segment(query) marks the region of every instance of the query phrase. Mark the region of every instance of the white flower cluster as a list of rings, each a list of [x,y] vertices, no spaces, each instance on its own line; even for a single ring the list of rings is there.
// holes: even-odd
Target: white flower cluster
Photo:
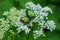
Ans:
[[[30,29],[28,29],[27,25],[23,26],[17,28],[18,32],[19,34],[19,32],[24,30],[26,34],[29,33]]]
[[[36,34],[32,34],[34,35],[34,39],[35,39],[42,35],[45,36],[43,32],[43,28],[42,28],[39,30],[32,31]]]
[[[38,21],[39,28],[38,26],[38,30],[33,30],[34,35],[33,33],[34,37],[34,39],[35,39],[40,36],[43,35],[44,37],[44,33],[43,29],[46,28],[50,30],[51,31],[52,31],[56,28],[55,23],[53,20],[48,20],[48,11],[52,13],[52,11],[49,7],[45,6],[47,7],[41,7],[41,5],[39,4],[36,5],[31,2],[28,2],[28,4],[27,2],[25,6],[27,7],[24,9],[18,10],[14,7],[10,9],[10,11],[3,12],[5,13],[3,15],[7,16],[8,21],[9,19],[10,25],[16,26],[14,27],[17,27],[17,31],[19,31],[16,33],[20,33],[21,31],[25,31],[26,34],[30,32],[31,30],[32,29],[28,27],[31,26],[32,26],[34,22],[37,23]],[[28,24],[26,23],[25,25],[23,22],[22,23],[20,19],[23,17],[25,17],[27,15],[26,12],[27,9],[31,9],[34,13],[35,14],[35,18],[31,19],[33,20],[30,20]]]
[[[50,31],[53,31],[57,27],[55,26],[55,22],[53,20],[48,20],[48,14],[50,12],[52,13],[52,10],[49,7],[46,6],[46,7],[43,8],[43,7],[42,8],[40,4],[37,4],[37,5],[33,4],[32,2],[28,2],[28,3],[26,3],[26,8],[29,9],[33,10],[34,13],[35,13],[36,17],[30,23],[31,26],[33,22],[38,22],[40,26],[41,27],[39,30],[36,31],[34,31],[34,37],[36,39],[38,37],[45,34],[43,33],[43,29],[47,27],[47,29],[50,29]],[[46,22],[46,20],[48,21]],[[48,11],[50,11],[48,12]],[[47,19],[45,20],[45,19]],[[42,28],[42,29],[41,28]]]
[[[7,20],[8,18],[10,22],[10,26],[11,25],[19,28],[17,28],[18,33],[24,30],[26,34],[29,33],[30,30],[27,25],[23,25],[25,24],[20,21],[21,17],[24,17],[26,15],[25,11],[27,10],[25,9],[18,10],[14,7],[10,9],[10,11],[3,12],[5,13],[2,15],[7,16]]]
[[[46,28],[51,30],[49,31],[53,31],[54,28],[54,31],[56,27],[54,21],[53,20],[49,21],[49,19],[45,24],[45,26],[48,27]]]
[[[8,31],[9,27],[10,29],[9,20],[8,19],[4,20],[4,18],[2,19],[0,19],[0,39],[2,39],[4,35],[5,32]]]
[[[17,9],[13,7],[13,8],[10,9],[10,11],[3,12],[5,13],[3,15],[8,17],[6,18],[10,20],[10,24],[13,25],[15,25],[15,23],[20,15],[21,15],[19,11],[18,9],[17,11]]]

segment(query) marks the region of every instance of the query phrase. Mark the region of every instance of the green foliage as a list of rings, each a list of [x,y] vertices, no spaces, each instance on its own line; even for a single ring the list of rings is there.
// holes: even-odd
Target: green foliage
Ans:
[[[30,1],[32,1],[33,3],[37,4],[37,3],[41,4],[44,7],[44,6],[49,6],[53,10],[53,15],[49,14],[49,19],[52,19],[55,20],[56,24],[57,27],[56,27],[56,30],[52,32],[49,32],[49,31],[46,33],[46,36],[44,37],[41,36],[41,37],[37,38],[36,40],[60,40],[60,9],[58,8],[59,7],[59,5],[56,5],[59,4],[60,0],[0,0],[0,18],[4,17],[2,15],[4,11],[6,11],[9,10],[11,7],[13,7],[13,6],[16,7],[17,9],[24,8],[25,4],[26,3]],[[32,35],[32,32],[33,30],[27,35],[23,32],[20,33],[20,34],[14,34],[16,32],[16,30],[14,30],[14,27],[13,30],[10,30],[5,33],[5,35],[2,40],[35,40],[35,39],[33,39],[33,35]],[[57,3],[57,4],[53,4],[53,3]],[[36,29],[36,27],[34,29]],[[14,30],[14,31],[13,30]],[[13,33],[12,33],[13,32]]]
[[[60,0],[47,0],[49,1],[46,0],[47,2],[52,3],[60,3]]]

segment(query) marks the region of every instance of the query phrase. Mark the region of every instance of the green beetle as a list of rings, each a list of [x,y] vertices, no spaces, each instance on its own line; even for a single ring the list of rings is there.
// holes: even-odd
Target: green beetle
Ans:
[[[26,12],[28,16],[28,17],[32,18],[36,17],[35,16],[34,12],[30,9],[27,9]]]
[[[24,23],[28,23],[29,22],[29,18],[27,17],[23,17],[19,20]]]

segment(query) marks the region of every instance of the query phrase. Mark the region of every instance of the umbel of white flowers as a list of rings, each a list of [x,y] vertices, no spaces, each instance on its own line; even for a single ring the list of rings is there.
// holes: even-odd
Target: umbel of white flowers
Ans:
[[[1,20],[0,18],[0,39],[2,39],[4,35],[5,32],[9,29],[10,25],[9,24],[9,20],[7,18],[6,21],[3,17]]]
[[[14,7],[11,8],[10,11],[7,11],[3,13],[3,17],[4,16],[8,17],[5,19],[0,19],[0,25],[1,23],[0,28],[0,39],[2,39],[4,35],[5,32],[9,30],[7,29],[9,29],[11,25],[16,27],[17,31],[17,33],[20,33],[21,31],[25,31],[26,35],[27,34],[31,31],[32,31],[30,27],[32,26],[32,28],[34,28],[33,23],[38,23],[39,26],[36,26],[39,28],[37,30],[33,30],[33,34],[34,38],[35,39],[42,35],[45,36],[44,33],[43,29],[46,28],[51,31],[55,30],[56,26],[55,27],[55,22],[52,20],[48,20],[49,18],[48,17],[48,13],[50,12],[52,13],[52,11],[49,7],[45,6],[47,7],[41,7],[41,5],[39,4],[36,5],[31,2],[29,2],[25,4],[25,9],[18,10]],[[28,22],[30,23],[24,23],[20,20],[21,18],[26,16],[27,15],[26,12],[27,8],[28,9],[32,10],[35,15],[35,17]],[[29,18],[29,17],[28,16],[28,18]],[[48,11],[49,11],[49,12],[48,12]]]

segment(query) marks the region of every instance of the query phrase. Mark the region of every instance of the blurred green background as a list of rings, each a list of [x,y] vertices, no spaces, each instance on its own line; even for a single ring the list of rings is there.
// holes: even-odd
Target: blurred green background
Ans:
[[[32,2],[36,4],[38,4],[38,3],[43,7],[47,6],[51,8],[53,10],[53,14],[49,14],[49,18],[50,20],[54,20],[56,24],[56,30],[55,30],[52,32],[48,31],[44,34],[47,36],[44,37],[42,36],[36,39],[33,39],[32,31],[27,35],[23,32],[19,33],[21,34],[15,35],[10,32],[5,33],[5,35],[2,40],[56,40],[60,40],[60,0],[0,0],[0,18],[4,17],[2,15],[4,11],[8,11],[10,8],[15,7],[18,9],[20,9],[24,8],[26,3],[28,2]],[[8,38],[9,35],[9,39]]]

